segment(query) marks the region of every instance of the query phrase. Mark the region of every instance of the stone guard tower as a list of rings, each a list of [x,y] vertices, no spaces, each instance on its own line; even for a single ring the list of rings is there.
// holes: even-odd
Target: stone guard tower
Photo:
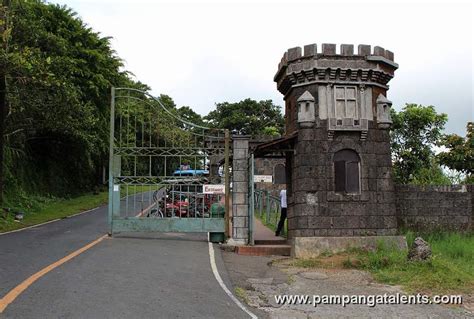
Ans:
[[[322,44],[322,50],[318,52],[316,43],[304,46],[304,51],[299,47],[292,48],[284,53],[274,79],[286,103],[286,133],[281,143],[291,143],[292,152],[286,152],[289,238],[293,241],[292,253],[297,257],[317,254],[326,249],[336,250],[353,245],[374,245],[381,239],[390,241],[399,246],[407,245],[404,238],[396,236],[397,225],[394,190],[391,173],[391,155],[389,135],[391,102],[387,98],[388,82],[392,79],[397,68],[392,52],[377,46],[372,51],[370,45],[359,45],[355,55],[353,45],[340,45],[340,53],[336,53],[336,44]]]

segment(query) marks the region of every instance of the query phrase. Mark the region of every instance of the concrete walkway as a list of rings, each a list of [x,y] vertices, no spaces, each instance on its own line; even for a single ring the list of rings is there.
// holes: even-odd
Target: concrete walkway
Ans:
[[[275,236],[275,232],[270,229],[263,224],[258,218],[255,218],[254,228],[255,226],[254,238],[255,240],[268,241],[279,241],[286,240],[286,238],[279,236]]]
[[[263,225],[261,221],[255,218],[254,229],[254,245],[240,246],[235,247],[235,252],[240,255],[261,256],[267,255],[268,256],[274,255],[275,256],[290,256],[291,252],[291,248],[287,241],[284,237],[276,236],[272,230]]]

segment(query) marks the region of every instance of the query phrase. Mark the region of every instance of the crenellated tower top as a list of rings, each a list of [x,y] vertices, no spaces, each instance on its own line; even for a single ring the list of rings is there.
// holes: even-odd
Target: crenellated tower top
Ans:
[[[289,48],[284,54],[278,66],[278,70],[274,78],[279,91],[286,96],[292,87],[296,85],[303,85],[306,83],[332,83],[336,82],[341,83],[362,84],[378,86],[386,90],[388,87],[387,83],[394,77],[394,71],[398,68],[398,64],[394,62],[394,53],[379,46],[375,46],[372,51],[371,45],[358,45],[356,55],[354,52],[354,45],[348,44],[341,44],[339,52],[337,53],[335,44],[330,44],[324,43],[319,52],[317,44],[313,44],[305,45],[303,49],[300,47]]]

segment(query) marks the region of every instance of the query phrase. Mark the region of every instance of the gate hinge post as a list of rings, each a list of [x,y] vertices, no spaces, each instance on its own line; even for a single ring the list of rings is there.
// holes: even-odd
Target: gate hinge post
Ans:
[[[109,147],[109,179],[108,214],[108,219],[109,233],[113,235],[112,224],[114,205],[113,189],[114,185],[114,172],[113,174],[114,166],[114,148],[115,110],[115,88],[111,87],[110,113],[110,124]]]
[[[225,157],[224,169],[225,179],[225,237],[230,238],[230,215],[230,172],[229,165],[230,143],[230,133],[228,129],[225,129],[225,137],[224,135],[225,143],[224,155]]]

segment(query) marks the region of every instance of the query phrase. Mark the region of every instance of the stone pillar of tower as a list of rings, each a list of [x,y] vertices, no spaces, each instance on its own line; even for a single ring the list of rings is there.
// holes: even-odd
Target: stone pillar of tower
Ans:
[[[391,103],[387,97],[388,84],[398,66],[394,61],[394,53],[377,46],[372,50],[370,45],[359,45],[356,53],[353,45],[342,44],[337,54],[335,44],[323,44],[320,51],[315,44],[290,49],[284,53],[274,79],[285,100],[286,134],[297,134],[293,153],[287,155],[287,164],[291,172],[288,182],[288,234],[293,243],[293,255],[300,256],[319,253],[329,241],[330,249],[335,250],[360,241],[364,245],[372,245],[383,236],[399,246],[407,245],[402,237],[395,236],[397,229],[394,189],[391,170],[391,155],[389,133],[391,122],[390,113]]]

